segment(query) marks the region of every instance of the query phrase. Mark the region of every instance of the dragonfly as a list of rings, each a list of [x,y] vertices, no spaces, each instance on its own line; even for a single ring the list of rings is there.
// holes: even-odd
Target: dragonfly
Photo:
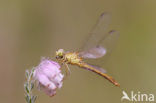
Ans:
[[[64,49],[60,49],[56,51],[56,60],[60,63],[66,66],[67,70],[70,72],[69,66],[67,65],[74,65],[79,67],[93,72],[103,77],[116,86],[120,86],[120,85],[117,81],[107,74],[106,75],[106,71],[102,68],[98,66],[92,65],[88,63],[85,62],[85,59],[98,59],[104,57],[107,53],[111,52],[113,46],[118,37],[119,33],[113,30],[111,30],[108,32],[106,31],[108,27],[110,19],[110,15],[107,13],[102,13],[99,18],[97,22],[89,34],[89,36],[86,41],[87,41],[82,48],[83,51],[78,52],[76,51],[72,52],[68,51],[64,51]]]

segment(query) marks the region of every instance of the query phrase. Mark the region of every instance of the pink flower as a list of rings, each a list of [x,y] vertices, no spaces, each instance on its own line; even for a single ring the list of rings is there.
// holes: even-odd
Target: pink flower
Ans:
[[[65,77],[61,74],[60,65],[58,63],[48,59],[43,58],[45,59],[42,59],[40,64],[35,68],[34,73],[34,78],[37,82],[39,89],[43,90],[46,94],[50,96],[54,96],[56,94],[56,90],[57,88],[61,88],[63,83],[62,80],[63,82],[63,77]]]

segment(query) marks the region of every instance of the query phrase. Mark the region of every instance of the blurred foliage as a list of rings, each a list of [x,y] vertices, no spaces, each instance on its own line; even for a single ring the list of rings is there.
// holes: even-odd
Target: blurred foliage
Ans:
[[[24,81],[24,71],[38,64],[42,56],[50,57],[54,57],[55,51],[59,48],[64,48],[67,50],[73,50],[82,46],[88,33],[102,12],[109,12],[112,16],[112,22],[110,28],[120,31],[120,35],[118,43],[112,54],[104,66],[110,75],[111,75],[121,84],[121,88],[114,87],[111,83],[97,75],[88,71],[82,70],[75,67],[71,66],[72,73],[64,83],[63,88],[53,98],[47,97],[44,93],[38,92],[39,96],[37,102],[40,103],[96,103],[121,103],[122,89],[128,92],[133,91],[140,91],[144,93],[151,93],[156,94],[156,90],[155,75],[156,71],[155,67],[156,48],[155,44],[156,40],[155,30],[156,24],[155,0],[83,0],[13,0],[15,1],[7,0],[0,0],[0,55],[1,67],[0,71],[1,75],[1,84],[0,101],[6,103],[24,103],[24,97],[23,85]]]

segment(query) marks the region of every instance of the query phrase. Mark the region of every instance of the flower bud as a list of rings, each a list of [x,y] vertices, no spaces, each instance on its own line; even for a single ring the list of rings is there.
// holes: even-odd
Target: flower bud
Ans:
[[[52,96],[56,94],[56,90],[57,88],[61,88],[63,83],[63,81],[62,83],[64,75],[61,73],[60,66],[58,63],[48,59],[43,58],[45,59],[42,59],[40,64],[35,68],[34,73],[34,78],[36,81],[39,88],[40,89],[44,91],[47,95]]]

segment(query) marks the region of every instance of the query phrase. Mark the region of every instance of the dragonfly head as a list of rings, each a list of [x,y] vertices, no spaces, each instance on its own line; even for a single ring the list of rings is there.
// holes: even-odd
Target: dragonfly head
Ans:
[[[62,59],[64,55],[64,50],[62,49],[60,49],[56,51],[56,59]]]

